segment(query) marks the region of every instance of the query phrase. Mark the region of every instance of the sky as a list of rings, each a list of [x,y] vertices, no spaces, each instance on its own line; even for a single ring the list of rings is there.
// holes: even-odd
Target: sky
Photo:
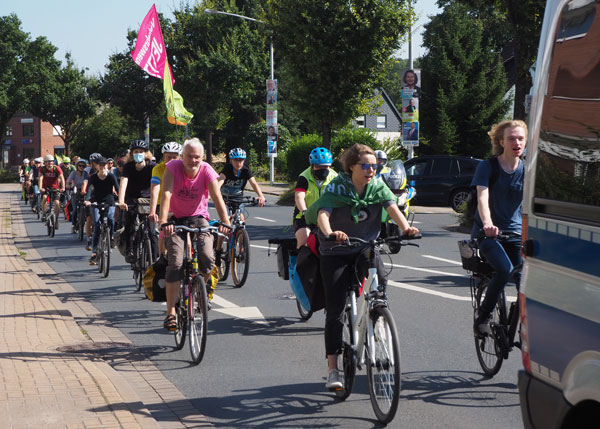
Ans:
[[[21,29],[30,34],[32,40],[39,36],[45,36],[58,50],[55,57],[64,61],[65,53],[70,52],[73,60],[79,68],[88,68],[88,74],[97,75],[105,73],[104,67],[111,54],[123,51],[127,46],[127,29],[138,30],[142,20],[152,5],[156,4],[157,10],[169,19],[173,19],[172,11],[179,8],[180,0],[21,0],[17,1],[0,0],[0,17],[15,13],[22,22]],[[436,0],[418,0],[415,8],[419,19],[415,27],[412,44],[413,58],[423,55],[426,50],[420,46],[422,41],[423,24],[429,21],[428,16],[434,15],[440,12],[435,4]],[[404,43],[396,55],[402,58],[408,58],[408,44]]]

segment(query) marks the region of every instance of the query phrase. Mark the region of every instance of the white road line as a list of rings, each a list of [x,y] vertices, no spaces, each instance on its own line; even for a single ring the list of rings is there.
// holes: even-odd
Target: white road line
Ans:
[[[265,221],[269,222],[276,223],[276,220],[269,219],[260,217],[253,216],[255,217],[252,218]]]
[[[438,296],[446,299],[450,299],[460,301],[471,301],[471,296],[462,296],[451,294],[445,292],[441,292],[425,288],[391,280],[388,280],[388,284],[393,286],[399,288],[410,290],[417,292]],[[515,302],[517,298],[513,296],[507,296],[506,298],[508,302]]]
[[[241,319],[245,319],[260,324],[268,324],[258,307],[241,307],[215,294],[213,296],[213,304],[220,306],[222,308],[216,308],[214,306],[212,310],[230,316]]]
[[[436,274],[444,275],[454,277],[466,277],[466,274],[461,274],[451,273],[435,270],[423,268],[419,268],[410,266],[401,265],[385,263],[383,265],[392,266],[395,268],[403,268],[411,270],[427,272],[429,273]]]
[[[270,250],[268,249],[275,250],[276,250],[276,246],[275,245],[270,247],[266,246],[256,245],[252,245],[251,243],[250,247],[260,248],[261,249],[265,249]]]
[[[462,266],[462,262],[458,262],[456,261],[443,258],[430,255],[420,255],[426,258],[428,258],[436,260]]]

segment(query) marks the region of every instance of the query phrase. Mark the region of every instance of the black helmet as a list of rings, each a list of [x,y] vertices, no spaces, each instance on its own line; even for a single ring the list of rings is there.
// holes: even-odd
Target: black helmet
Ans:
[[[134,140],[131,144],[130,146],[130,150],[141,149],[145,150],[146,152],[148,149],[148,145],[145,140]]]
[[[89,157],[89,161],[92,162],[97,162],[97,159],[103,156],[99,153],[92,153]]]

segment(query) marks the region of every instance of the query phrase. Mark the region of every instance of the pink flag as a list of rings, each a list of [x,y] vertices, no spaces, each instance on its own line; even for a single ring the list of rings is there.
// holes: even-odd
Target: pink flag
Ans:
[[[132,54],[133,61],[150,75],[164,80],[164,72],[166,60],[166,52],[158,15],[154,4],[145,17],[141,25],[138,35],[135,48]],[[174,83],[173,77],[171,82]]]

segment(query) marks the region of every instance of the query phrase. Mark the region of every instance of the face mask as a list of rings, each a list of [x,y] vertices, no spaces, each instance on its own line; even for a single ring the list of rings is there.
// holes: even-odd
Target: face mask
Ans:
[[[133,158],[136,163],[140,163],[143,162],[145,157],[143,153],[135,153],[134,155],[133,153]]]
[[[313,170],[313,174],[316,179],[320,181],[322,181],[326,179],[329,173],[329,169],[321,169],[319,170]]]

